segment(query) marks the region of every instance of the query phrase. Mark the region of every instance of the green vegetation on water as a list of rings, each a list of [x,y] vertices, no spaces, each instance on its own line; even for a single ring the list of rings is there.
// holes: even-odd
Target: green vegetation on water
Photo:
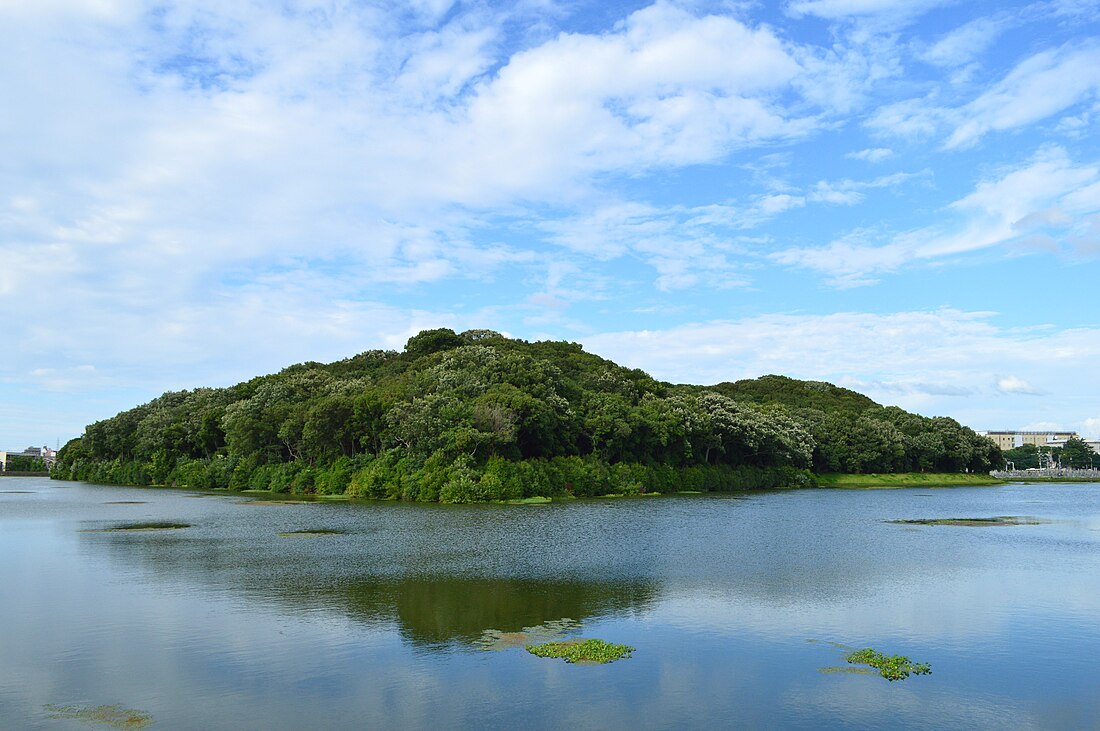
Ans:
[[[934,526],[939,525],[981,527],[1012,526],[1019,525],[1037,525],[1049,522],[1040,519],[1015,516],[995,516],[997,517],[965,518],[906,519],[886,521],[897,524]]]
[[[130,730],[145,729],[153,723],[151,714],[117,705],[83,706],[76,705],[62,706],[48,704],[43,707],[50,719],[60,719],[77,720],[85,723],[102,724],[118,729]]]
[[[866,665],[879,670],[880,675],[890,681],[902,680],[912,674],[917,675],[931,674],[931,667],[926,663],[916,663],[906,656],[901,655],[887,656],[871,648],[866,648],[850,653],[846,660],[852,664]]]
[[[999,448],[950,418],[929,418],[878,404],[857,393],[825,383],[771,376],[706,387],[659,382],[640,370],[624,368],[566,342],[526,342],[481,329],[460,333],[438,328],[411,337],[402,352],[371,351],[331,364],[308,362],[226,388],[173,392],[94,424],[61,449],[52,477],[129,485],[163,484],[190,488],[456,503],[551,497],[660,494],[814,486],[816,473],[985,472],[1002,463]]]
[[[346,531],[331,529],[302,529],[293,531],[281,532],[277,535],[283,537],[314,536],[320,536],[343,535]]]
[[[886,488],[976,486],[984,486],[1004,484],[1003,480],[996,479],[987,474],[953,473],[923,473],[872,474],[842,474],[830,473],[816,475],[817,486],[833,488]]]
[[[191,527],[191,524],[168,522],[141,522],[139,523],[131,523],[104,529],[100,529],[92,532],[137,532],[150,531],[177,530]]]
[[[625,645],[609,643],[598,639],[577,639],[575,640],[553,641],[537,645],[530,645],[526,646],[527,651],[540,657],[551,658],[560,658],[569,663],[608,663],[622,658],[629,657],[635,648]]]

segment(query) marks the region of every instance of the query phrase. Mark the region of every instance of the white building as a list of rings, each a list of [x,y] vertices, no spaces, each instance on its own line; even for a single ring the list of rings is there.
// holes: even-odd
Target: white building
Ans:
[[[1009,431],[983,431],[978,433],[992,440],[1004,451],[1027,445],[1054,447],[1063,445],[1069,438],[1078,438],[1078,433],[1070,431]]]
[[[56,460],[56,451],[48,447],[29,447],[21,451],[0,451],[0,472],[7,470],[9,461],[13,457],[30,457],[36,459],[43,459],[47,467],[51,467]]]

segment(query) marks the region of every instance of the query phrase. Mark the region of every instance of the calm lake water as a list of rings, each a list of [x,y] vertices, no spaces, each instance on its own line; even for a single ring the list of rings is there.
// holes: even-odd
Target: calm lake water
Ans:
[[[865,491],[817,490],[584,501],[540,506],[435,506],[376,503],[271,504],[241,496],[5,478],[0,483],[0,729],[109,729],[58,707],[118,706],[147,713],[156,729],[494,728],[1087,729],[1100,727],[1100,484]],[[536,627],[635,646],[633,657],[606,665],[580,666],[532,656],[500,634]],[[933,674],[891,683],[880,677],[827,670],[845,665],[845,648],[869,647],[932,664]],[[889,519],[1034,516],[1040,524],[987,527],[898,525]],[[103,530],[143,522],[183,522],[185,529],[133,532]],[[279,535],[318,528],[343,532],[331,535]]]

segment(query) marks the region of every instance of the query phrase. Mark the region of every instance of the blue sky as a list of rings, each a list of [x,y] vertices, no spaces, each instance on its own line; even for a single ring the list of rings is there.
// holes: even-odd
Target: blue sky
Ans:
[[[1100,279],[1100,0],[957,2],[950,0],[789,0],[785,2],[449,2],[136,2],[128,0],[0,0],[0,305],[6,334],[0,355],[0,449],[66,441],[89,424],[169,390],[230,384],[304,360],[331,361],[373,348],[400,348],[408,336],[426,327],[493,328],[518,338],[578,340],[593,352],[675,382],[711,383],[772,373],[831,381],[925,415],[948,415],[976,428],[1065,428],[1100,436]]]

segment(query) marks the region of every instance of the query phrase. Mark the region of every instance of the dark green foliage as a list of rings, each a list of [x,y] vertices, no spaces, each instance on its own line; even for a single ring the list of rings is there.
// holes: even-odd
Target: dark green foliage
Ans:
[[[847,658],[848,663],[866,665],[880,670],[880,675],[890,681],[902,680],[913,674],[918,675],[931,674],[931,667],[926,663],[915,663],[910,658],[901,655],[887,656],[871,648],[867,648],[850,653]]]
[[[415,359],[438,352],[463,346],[468,342],[448,328],[422,331],[408,340],[405,347],[405,353]]]
[[[1014,469],[1021,470],[1040,467],[1040,456],[1039,449],[1036,445],[1030,444],[1023,445],[1003,452],[1003,459],[1007,462],[1011,462]]]
[[[779,375],[767,375],[756,379],[722,383],[710,388],[738,401],[762,404],[779,404],[792,408],[810,408],[825,412],[842,414],[851,417],[882,408],[868,397],[853,391],[820,381],[802,381]]]
[[[951,419],[927,418],[879,405],[856,393],[830,385],[772,376],[707,388],[666,384],[588,353],[575,343],[514,341],[492,331],[436,329],[411,337],[404,352],[370,351],[332,364],[304,363],[227,388],[174,392],[95,424],[61,450],[54,477],[136,485],[165,484],[204,489],[256,490],[387,499],[456,502],[521,499],[539,496],[590,496],[806,486],[814,483],[810,468],[821,472],[984,471],[1001,463],[996,447]]]
[[[1067,440],[1061,448],[1057,457],[1063,467],[1080,468],[1091,468],[1100,463],[1100,458],[1084,440],[1075,437]]]

